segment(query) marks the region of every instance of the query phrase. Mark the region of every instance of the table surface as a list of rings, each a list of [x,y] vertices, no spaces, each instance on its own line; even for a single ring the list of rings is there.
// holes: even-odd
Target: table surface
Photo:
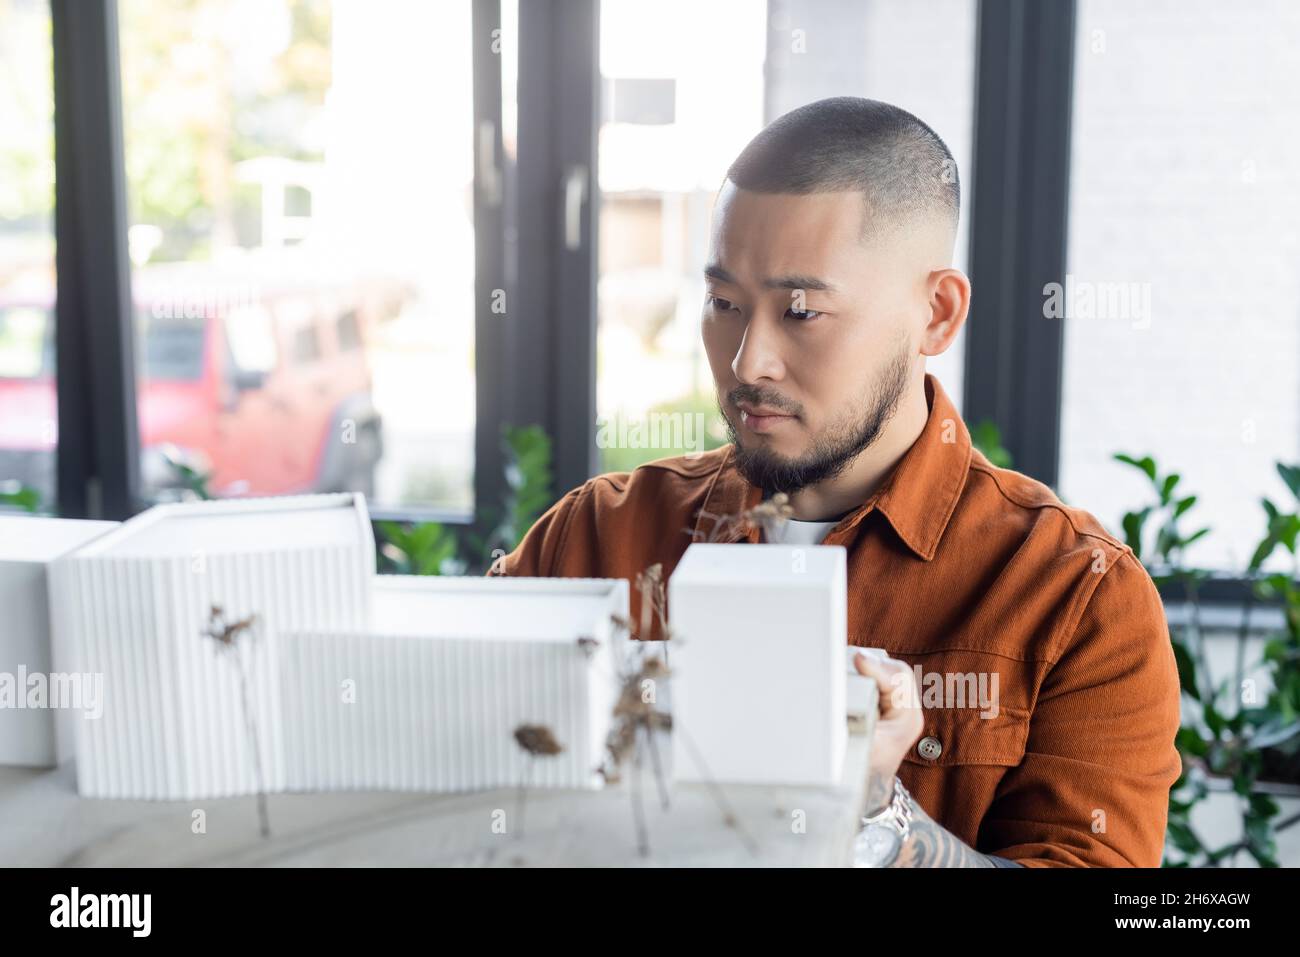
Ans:
[[[522,799],[518,788],[453,794],[398,792],[281,793],[267,796],[271,837],[259,836],[256,798],[242,797],[193,802],[84,799],[77,796],[72,763],[54,769],[0,768],[0,866],[833,866],[851,864],[853,839],[864,807],[870,725],[860,724],[850,732],[842,783],[835,787],[669,784],[665,810],[648,759],[638,774],[629,767],[621,783],[594,791],[528,789]],[[633,803],[640,797],[649,853],[639,853]],[[195,823],[202,810],[202,831]]]

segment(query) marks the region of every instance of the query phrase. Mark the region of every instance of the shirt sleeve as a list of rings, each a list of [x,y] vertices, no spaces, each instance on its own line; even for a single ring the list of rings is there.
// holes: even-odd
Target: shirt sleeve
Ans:
[[[572,490],[555,503],[535,521],[513,551],[496,557],[486,573],[487,577],[501,576],[520,577],[554,577],[558,575],[558,562],[575,511],[580,499],[589,486],[589,482]]]
[[[1180,720],[1180,686],[1163,606],[1153,581],[1127,548],[1103,573],[1064,649],[1046,674],[1033,709],[1023,762],[1005,775],[980,830],[980,846],[990,853],[1027,866],[1160,866],[1168,814],[1169,790],[1181,774],[1181,760],[1174,743]]]

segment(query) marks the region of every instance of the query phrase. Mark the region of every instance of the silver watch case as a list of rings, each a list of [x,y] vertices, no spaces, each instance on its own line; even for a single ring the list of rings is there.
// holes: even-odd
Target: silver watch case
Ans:
[[[910,796],[896,775],[894,782],[894,790],[890,805],[876,814],[862,819],[863,826],[856,838],[854,846],[854,867],[884,867],[890,865],[897,856],[909,832],[912,815],[912,805]]]

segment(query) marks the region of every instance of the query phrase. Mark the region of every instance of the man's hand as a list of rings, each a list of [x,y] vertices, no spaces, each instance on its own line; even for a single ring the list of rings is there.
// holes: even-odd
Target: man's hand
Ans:
[[[858,652],[854,657],[855,666],[860,674],[876,680],[879,691],[880,711],[872,738],[867,787],[866,815],[877,813],[890,804],[894,779],[901,765],[903,757],[919,738],[925,725],[920,692],[912,667],[901,660],[886,657],[882,660]],[[946,867],[987,868],[999,866],[991,856],[980,854],[930,818],[914,801],[913,818],[909,835],[890,867]]]
[[[924,718],[919,695],[909,693],[915,685],[915,677],[909,664],[894,658],[878,659],[859,652],[854,659],[859,674],[874,679],[878,687],[879,711],[871,744],[868,783],[867,816],[882,810],[890,803],[894,778],[906,753],[919,738],[924,727]]]

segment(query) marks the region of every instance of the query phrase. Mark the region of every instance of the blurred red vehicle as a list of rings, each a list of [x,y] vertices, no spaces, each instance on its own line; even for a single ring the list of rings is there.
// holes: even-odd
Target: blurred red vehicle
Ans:
[[[183,496],[186,482],[183,465],[206,477],[206,489],[215,496],[272,495],[316,491],[356,490],[373,497],[375,468],[383,453],[382,420],[372,400],[366,341],[377,320],[392,310],[396,291],[381,284],[341,279],[333,286],[302,278],[217,271],[209,264],[175,264],[138,269],[134,277],[139,425],[145,494],[156,501]],[[52,293],[24,296],[13,287],[0,302],[0,481],[14,480],[37,489],[48,502],[54,490],[56,431]]]

